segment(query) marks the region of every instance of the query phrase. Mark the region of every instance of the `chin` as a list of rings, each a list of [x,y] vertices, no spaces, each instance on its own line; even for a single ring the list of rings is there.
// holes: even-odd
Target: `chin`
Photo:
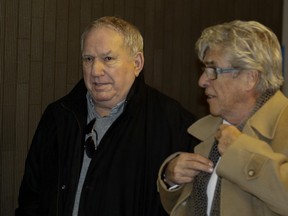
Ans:
[[[217,110],[210,108],[209,112],[210,112],[211,115],[216,116],[220,116],[221,113]]]

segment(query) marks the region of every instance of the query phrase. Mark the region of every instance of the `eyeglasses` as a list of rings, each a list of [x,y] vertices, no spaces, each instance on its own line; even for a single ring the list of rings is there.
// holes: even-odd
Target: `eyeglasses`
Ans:
[[[86,153],[89,158],[92,158],[96,151],[97,147],[98,140],[98,136],[97,132],[93,127],[96,120],[96,118],[95,118],[89,122],[85,129],[85,133],[88,137],[86,138],[85,145],[85,149]],[[95,136],[95,139],[93,139],[93,136]],[[96,144],[95,142],[96,140]]]
[[[205,72],[205,73],[208,78],[208,79],[213,80],[217,79],[218,75],[219,74],[226,73],[230,73],[239,72],[240,70],[241,69],[233,68],[227,68],[211,67],[202,67],[202,71]]]

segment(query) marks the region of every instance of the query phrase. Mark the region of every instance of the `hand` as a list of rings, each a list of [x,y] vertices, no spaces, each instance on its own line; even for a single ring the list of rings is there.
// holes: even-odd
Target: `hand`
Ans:
[[[215,135],[215,137],[218,141],[218,150],[221,155],[224,154],[224,153],[231,144],[242,134],[235,126],[225,124],[221,124]]]
[[[193,181],[194,177],[198,175],[200,171],[209,172],[210,174],[213,170],[213,162],[208,159],[198,154],[190,153],[182,153],[169,162],[166,168],[165,173],[165,178],[171,182],[178,185],[191,182]]]

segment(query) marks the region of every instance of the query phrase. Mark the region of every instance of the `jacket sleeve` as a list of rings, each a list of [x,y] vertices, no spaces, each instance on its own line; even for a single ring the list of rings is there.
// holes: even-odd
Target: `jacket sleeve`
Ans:
[[[256,138],[254,138],[243,133],[227,150],[222,156],[222,158],[218,165],[217,172],[218,175],[239,186],[243,190],[251,194],[261,200],[272,211],[280,215],[287,215],[288,209],[288,158],[286,154],[288,150],[287,140],[282,140],[283,144],[282,153],[278,153],[273,150],[269,144]]]
[[[48,158],[51,154],[46,150],[52,147],[48,145],[56,136],[52,136],[52,133],[55,134],[55,127],[51,125],[53,125],[53,118],[51,113],[47,113],[47,108],[41,119],[33,138],[27,157],[25,163],[25,168],[24,173],[19,192],[18,201],[18,206],[15,212],[15,216],[34,216],[45,215],[49,212],[40,212],[40,206],[43,201],[40,195],[43,190],[43,185],[41,184],[43,176],[42,175],[43,171],[42,166],[44,158]],[[51,178],[49,175],[45,178]]]
[[[160,194],[160,196],[161,202],[166,212],[170,214],[172,210],[176,204],[182,192],[183,187],[181,186],[178,188],[173,190],[169,190],[166,185],[162,178],[163,175],[162,175],[166,166],[169,162],[170,161],[178,155],[179,155],[179,152],[178,152],[171,155],[165,160],[161,166],[158,174],[158,178],[157,183],[158,191]]]

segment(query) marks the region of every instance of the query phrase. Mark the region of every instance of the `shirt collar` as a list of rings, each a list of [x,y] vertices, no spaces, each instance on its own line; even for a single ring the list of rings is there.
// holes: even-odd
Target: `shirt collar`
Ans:
[[[89,92],[88,90],[86,96],[87,100],[88,112],[89,113],[95,117],[100,117],[95,110],[95,105],[93,101],[93,99],[90,93]],[[120,102],[110,110],[109,116],[113,115],[117,115],[120,111],[120,113],[123,111],[125,100],[124,100]]]

